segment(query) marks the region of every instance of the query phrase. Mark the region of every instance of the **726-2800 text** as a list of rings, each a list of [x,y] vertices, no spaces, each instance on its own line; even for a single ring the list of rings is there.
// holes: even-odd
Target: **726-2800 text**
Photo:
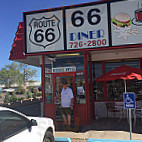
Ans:
[[[106,39],[101,39],[103,40],[100,39],[98,40],[90,40],[86,42],[81,41],[77,42],[69,42],[70,46],[69,48],[73,48],[71,49],[78,48],[83,48],[81,47],[85,48],[84,47],[88,48],[86,47],[90,48],[92,47],[96,47],[100,46],[98,47],[106,45]]]

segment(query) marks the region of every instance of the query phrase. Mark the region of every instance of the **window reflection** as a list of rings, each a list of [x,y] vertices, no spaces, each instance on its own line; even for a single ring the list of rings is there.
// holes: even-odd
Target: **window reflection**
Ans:
[[[107,92],[108,100],[122,100],[123,99],[124,85],[124,81],[122,80],[115,80],[107,82]]]
[[[76,85],[77,89],[75,90],[77,90],[76,95],[76,103],[81,104],[85,104],[85,86],[84,73],[76,73]]]
[[[48,56],[46,57],[45,58],[45,73],[53,73],[52,70],[53,68],[68,67],[74,67],[77,69],[74,71],[84,71],[84,63],[83,56],[76,57],[78,56],[72,57],[65,57],[59,58],[53,57],[55,58],[49,58]],[[60,71],[56,71],[59,73],[60,72],[63,72],[59,70]]]
[[[4,111],[0,111],[0,129],[1,129],[0,133],[1,131],[0,135],[1,135],[3,139],[2,141],[10,137],[15,135],[20,132],[28,128],[29,120],[24,117],[13,112],[7,111],[8,110]]]
[[[76,71],[83,71],[84,70],[83,57],[77,57],[73,58],[62,58],[56,59],[56,63],[54,63],[54,68],[56,67],[60,67],[75,66],[76,67]]]
[[[102,62],[95,62],[93,65],[93,90],[94,100],[99,101],[103,101],[104,99],[104,94],[103,90],[104,90],[103,86],[103,82],[98,82],[94,81],[97,80],[95,79],[102,75]]]
[[[52,87],[53,89],[52,82],[52,75],[50,74],[46,74],[45,77],[45,103],[51,104],[52,102],[53,104],[53,90]]]
[[[104,99],[104,92],[103,83],[101,82],[96,82],[93,94],[94,96],[94,100],[101,101],[105,100]]]

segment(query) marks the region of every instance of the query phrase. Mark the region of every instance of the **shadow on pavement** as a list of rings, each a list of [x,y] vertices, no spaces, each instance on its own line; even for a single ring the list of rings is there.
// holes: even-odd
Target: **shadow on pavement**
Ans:
[[[129,132],[130,128],[129,127],[129,121],[126,119],[112,119],[108,118],[110,119],[102,119],[94,120],[90,125],[81,127],[79,132],[85,132],[91,130],[101,131],[105,131],[109,130],[110,131],[124,131]],[[133,123],[132,126],[132,131],[133,133],[137,133],[142,134],[142,121],[138,120],[137,121],[137,122],[135,126],[134,125]]]
[[[130,128],[129,127],[129,122],[128,120],[123,118],[124,119],[110,119],[110,118],[108,119],[107,118],[103,119],[93,120],[93,121],[90,125],[82,126],[79,127],[74,125],[73,123],[70,130],[70,131],[79,133],[83,133],[91,130],[96,131],[122,131],[129,132]],[[135,127],[133,123],[132,124],[132,132],[135,133],[142,134],[142,122],[139,118],[139,120],[137,120]],[[56,131],[66,131],[63,126],[64,125],[59,125],[56,127]]]

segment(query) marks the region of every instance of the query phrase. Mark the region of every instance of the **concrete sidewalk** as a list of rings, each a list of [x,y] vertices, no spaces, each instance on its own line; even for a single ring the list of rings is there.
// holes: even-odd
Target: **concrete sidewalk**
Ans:
[[[71,138],[73,142],[84,142],[89,138],[106,139],[113,139],[126,140],[130,140],[129,125],[129,124],[126,119],[118,120],[120,119],[98,119],[100,120],[95,120],[90,124],[92,125],[85,126],[80,128],[79,132],[67,131],[61,131],[59,128],[55,133],[55,137],[67,137]],[[142,140],[142,123],[141,121],[137,121],[136,126],[133,125],[132,138],[134,140]]]
[[[91,131],[83,132],[78,132],[80,133],[65,131],[61,131],[63,132],[56,131],[55,133],[55,137],[68,137],[72,139],[72,142],[87,142],[85,141],[89,138],[107,139],[115,139],[126,140],[130,140],[130,134],[129,132],[121,131],[99,131],[89,130]],[[132,133],[132,140],[142,140],[142,134]]]

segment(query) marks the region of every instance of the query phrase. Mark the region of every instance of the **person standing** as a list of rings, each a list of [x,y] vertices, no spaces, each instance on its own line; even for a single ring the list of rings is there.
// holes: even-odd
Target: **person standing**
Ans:
[[[61,94],[61,111],[64,123],[66,129],[70,129],[71,127],[71,112],[73,108],[73,106],[74,98],[72,89],[70,87],[69,88],[67,83],[68,82],[64,81],[62,83],[63,86]]]

